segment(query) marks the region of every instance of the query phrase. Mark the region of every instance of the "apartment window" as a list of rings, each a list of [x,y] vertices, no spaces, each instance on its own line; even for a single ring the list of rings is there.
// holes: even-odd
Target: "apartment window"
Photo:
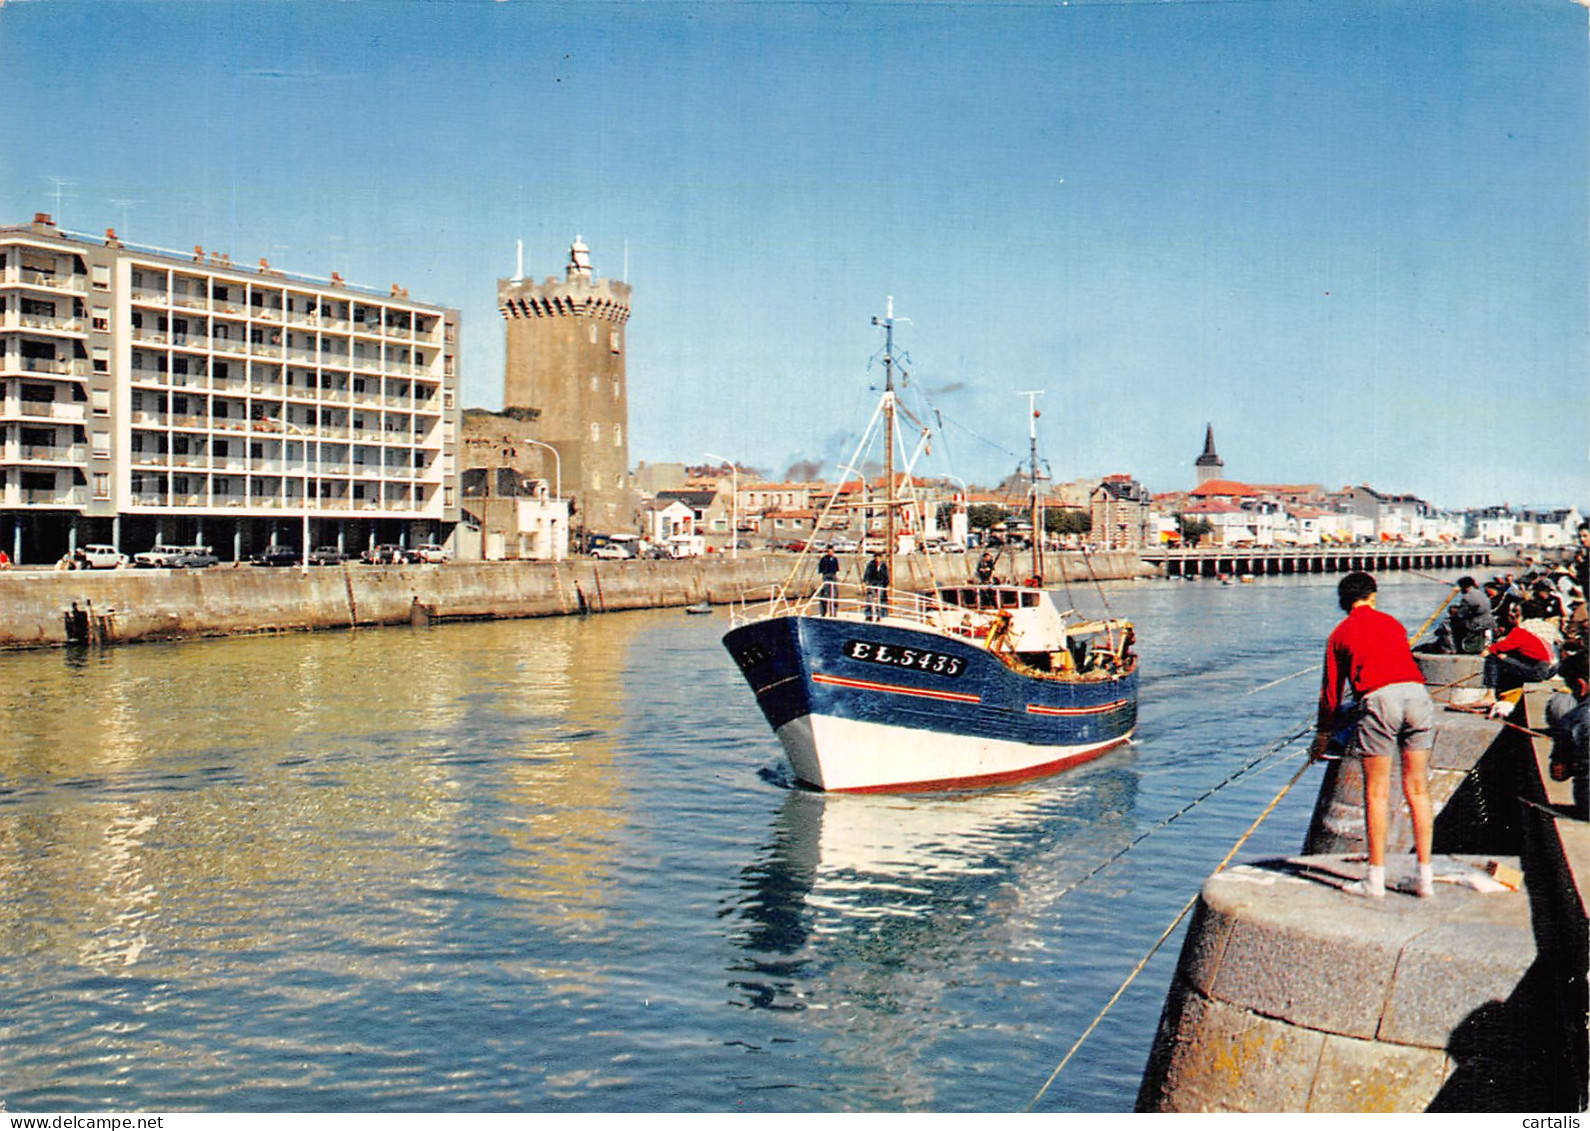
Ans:
[[[108,458],[111,452],[111,440],[109,431],[96,430],[93,435],[93,457],[98,458]]]
[[[103,308],[95,308],[92,320],[92,327],[95,332],[108,332],[110,328],[109,310]]]
[[[99,499],[108,499],[110,495],[110,478],[108,473],[96,472],[93,477],[94,498]]]
[[[92,284],[95,290],[108,290],[110,286],[110,274],[109,267],[105,265],[94,265],[92,269]]]
[[[109,371],[109,360],[108,351],[100,349],[95,349],[92,364],[93,372],[99,374],[107,374]]]
[[[615,329],[610,331],[609,340],[610,351],[616,354],[620,352],[620,335],[619,330]]]
[[[95,389],[91,391],[92,409],[93,413],[98,416],[108,416],[111,408],[111,395],[108,389]]]

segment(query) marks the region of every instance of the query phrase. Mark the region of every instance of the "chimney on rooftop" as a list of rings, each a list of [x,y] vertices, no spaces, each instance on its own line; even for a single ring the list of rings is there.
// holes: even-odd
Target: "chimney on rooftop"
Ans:
[[[53,226],[54,222],[50,214],[43,212],[36,212],[34,218],[34,224],[38,225]]]

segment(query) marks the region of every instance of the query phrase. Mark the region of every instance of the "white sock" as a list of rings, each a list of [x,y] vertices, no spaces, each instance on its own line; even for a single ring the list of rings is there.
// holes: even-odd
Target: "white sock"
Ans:
[[[1429,897],[1433,895],[1433,862],[1421,862],[1418,866],[1418,877],[1417,894],[1422,897]]]
[[[1384,865],[1370,865],[1367,870],[1365,881],[1366,892],[1372,896],[1384,896],[1384,880],[1385,872]]]

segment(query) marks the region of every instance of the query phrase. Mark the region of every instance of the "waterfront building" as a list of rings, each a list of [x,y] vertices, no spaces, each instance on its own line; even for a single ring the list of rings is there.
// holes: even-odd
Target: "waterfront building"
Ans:
[[[1149,512],[1150,498],[1143,486],[1128,474],[1106,475],[1090,496],[1091,520],[1090,537],[1096,545],[1106,550],[1142,548]]]
[[[1196,486],[1201,486],[1209,481],[1223,478],[1224,461],[1217,453],[1212,431],[1212,422],[1206,426],[1206,439],[1203,451],[1195,461]]]
[[[462,523],[456,537],[455,556],[461,559],[506,560],[563,560],[568,554],[570,536],[568,501],[562,494],[557,453],[537,438],[534,414],[514,409],[500,414],[480,409],[467,409],[462,417],[460,494]]]
[[[31,224],[0,228],[0,541],[19,562],[49,562],[85,543],[109,543],[130,554],[159,542],[213,545],[223,558],[238,558],[271,544],[336,543],[352,551],[364,544],[443,541],[457,519],[455,390],[460,324],[458,311],[412,300],[396,285],[387,293],[281,272],[264,261],[250,269],[198,246],[186,254],[63,231],[43,212]]]
[[[588,534],[630,532],[636,529],[636,499],[629,479],[626,359],[626,327],[630,314],[631,288],[627,282],[595,277],[587,246],[576,236],[562,280],[552,276],[538,282],[517,276],[498,281],[498,304],[506,324],[504,406],[532,410],[538,414],[538,438],[559,452],[563,492],[574,500],[573,524]]]

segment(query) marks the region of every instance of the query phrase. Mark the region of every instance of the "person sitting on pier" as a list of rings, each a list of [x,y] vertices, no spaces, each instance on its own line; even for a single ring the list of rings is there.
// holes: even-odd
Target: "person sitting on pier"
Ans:
[[[1502,636],[1486,648],[1483,676],[1484,686],[1493,690],[1499,699],[1506,693],[1520,688],[1526,683],[1540,682],[1549,679],[1556,672],[1557,658],[1551,643],[1542,634],[1545,630],[1540,618],[1527,615],[1538,611],[1537,606],[1507,606],[1501,616]]]
[[[1480,654],[1488,643],[1496,625],[1490,602],[1471,575],[1458,579],[1459,596],[1448,612],[1454,647],[1459,654]]]
[[[1563,658],[1561,673],[1569,691],[1553,695],[1545,709],[1545,722],[1554,740],[1549,764],[1550,777],[1555,781],[1573,780],[1573,815],[1581,820],[1590,819],[1590,661],[1583,653]]]
[[[1418,868],[1415,890],[1422,898],[1433,895],[1432,843],[1433,813],[1426,772],[1434,735],[1435,710],[1421,670],[1411,654],[1406,629],[1395,619],[1377,610],[1377,585],[1370,574],[1354,570],[1338,583],[1338,604],[1347,614],[1328,637],[1319,703],[1318,730],[1309,754],[1311,761],[1324,757],[1339,723],[1344,687],[1349,687],[1359,703],[1357,723],[1345,753],[1362,761],[1368,869],[1365,878],[1345,887],[1350,894],[1381,898],[1385,890],[1385,849],[1389,819],[1391,756],[1400,753],[1404,794],[1411,817]]]

